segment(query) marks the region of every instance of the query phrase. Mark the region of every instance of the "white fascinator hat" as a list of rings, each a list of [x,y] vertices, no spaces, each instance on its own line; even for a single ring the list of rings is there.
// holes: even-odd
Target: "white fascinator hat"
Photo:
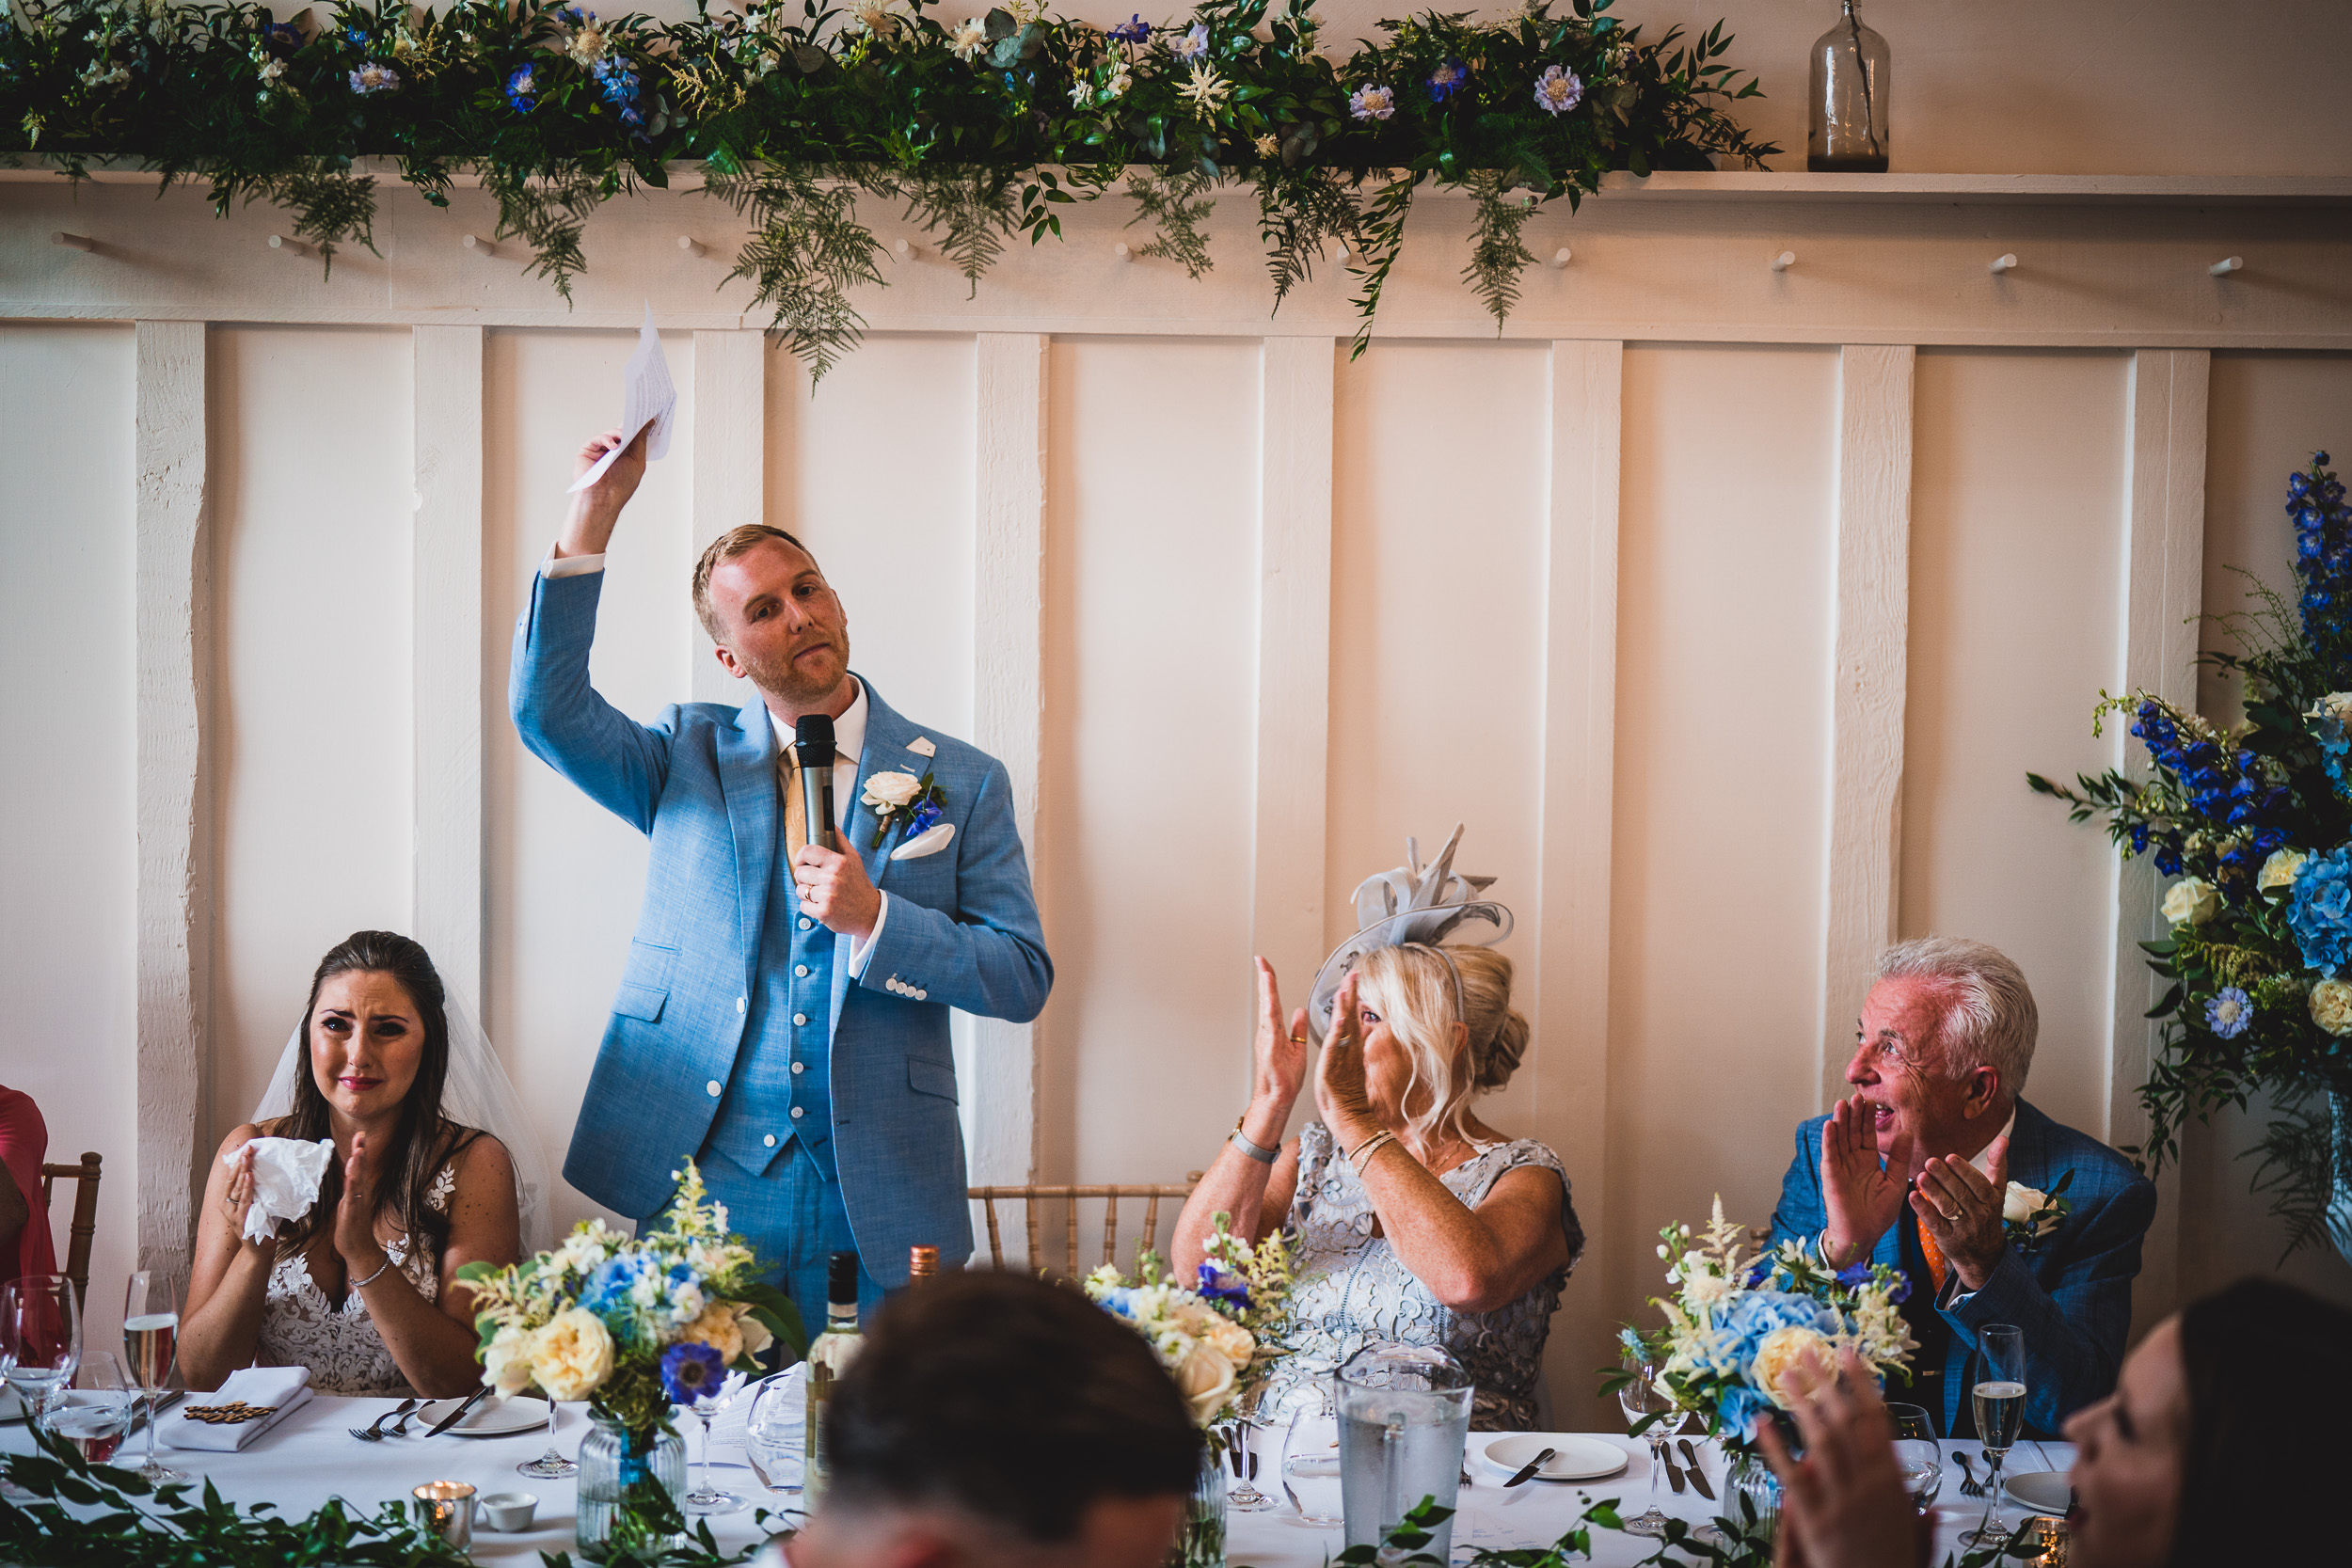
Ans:
[[[1451,867],[1465,828],[1458,822],[1438,857],[1423,865],[1416,838],[1406,837],[1407,862],[1404,866],[1367,878],[1353,893],[1359,929],[1332,952],[1317,974],[1308,1005],[1309,1025],[1319,1044],[1330,1026],[1335,999],[1345,976],[1360,956],[1380,948],[1411,944],[1487,946],[1506,939],[1515,927],[1509,908],[1480,896],[1497,879],[1456,874]]]

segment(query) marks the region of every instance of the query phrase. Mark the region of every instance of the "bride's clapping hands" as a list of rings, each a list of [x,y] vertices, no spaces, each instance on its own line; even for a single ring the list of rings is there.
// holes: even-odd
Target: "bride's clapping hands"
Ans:
[[[252,1242],[244,1238],[245,1227],[255,1195],[253,1169],[255,1149],[249,1141],[239,1152],[230,1171],[228,1186],[221,1204],[233,1234],[243,1245],[274,1254],[276,1244],[274,1237]]]
[[[334,1243],[353,1277],[359,1280],[375,1275],[388,1259],[384,1247],[376,1237],[375,1219],[382,1203],[380,1156],[369,1148],[366,1132],[354,1135],[351,1154],[344,1165],[342,1191],[335,1217]]]

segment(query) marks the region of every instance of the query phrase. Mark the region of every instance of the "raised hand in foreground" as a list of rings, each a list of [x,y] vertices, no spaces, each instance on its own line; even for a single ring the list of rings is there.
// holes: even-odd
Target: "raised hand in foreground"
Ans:
[[[1778,1431],[1767,1420],[1756,1431],[1760,1445],[1783,1489],[1778,1568],[1909,1568],[1927,1563],[1932,1543],[1932,1522],[1915,1514],[1894,1453],[1894,1428],[1869,1366],[1849,1347],[1834,1367],[1810,1351],[1786,1375],[1798,1394],[1792,1412],[1807,1450],[1802,1460],[1792,1459]]]

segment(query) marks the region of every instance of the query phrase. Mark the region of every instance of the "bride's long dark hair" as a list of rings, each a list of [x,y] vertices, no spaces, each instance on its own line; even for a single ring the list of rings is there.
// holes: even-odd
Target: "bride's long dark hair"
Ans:
[[[326,954],[316,969],[301,1023],[301,1057],[294,1078],[291,1112],[262,1131],[267,1134],[311,1142],[332,1136],[329,1107],[317,1083],[311,1058],[312,1027],[320,991],[327,977],[353,972],[383,974],[402,986],[422,1024],[424,1049],[394,1130],[378,1153],[386,1178],[382,1198],[411,1239],[410,1255],[437,1260],[451,1229],[448,1215],[435,1212],[426,1200],[432,1180],[448,1157],[440,1107],[450,1057],[445,987],[423,947],[406,936],[365,929],[353,934]],[[343,1187],[342,1160],[330,1160],[316,1205],[279,1237],[279,1256],[290,1256],[307,1246],[323,1227],[330,1230]]]

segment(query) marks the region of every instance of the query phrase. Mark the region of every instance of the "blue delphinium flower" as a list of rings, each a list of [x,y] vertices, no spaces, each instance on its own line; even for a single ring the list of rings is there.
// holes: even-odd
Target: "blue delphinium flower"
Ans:
[[[691,1406],[712,1395],[725,1379],[725,1366],[720,1352],[707,1344],[681,1342],[671,1347],[662,1356],[660,1366],[663,1388],[674,1403]]]
[[[938,823],[944,816],[944,808],[936,801],[926,800],[914,807],[910,813],[904,834],[908,840],[917,836]]]
[[[1245,1310],[1248,1308],[1250,1297],[1247,1282],[1238,1275],[1218,1270],[1212,1264],[1204,1262],[1199,1265],[1197,1293],[1207,1300],[1227,1302]]]
[[[1143,23],[1138,13],[1131,17],[1130,23],[1113,27],[1107,31],[1106,37],[1114,41],[1132,44],[1141,44],[1149,41],[1152,30],[1151,24]]]
[[[1184,37],[1171,46],[1174,53],[1181,58],[1190,61],[1198,60],[1207,55],[1210,49],[1210,35],[1205,24],[1196,23]]]
[[[506,80],[504,89],[507,102],[518,114],[531,114],[536,103],[534,69],[529,63],[516,68]]]
[[[1443,103],[1467,84],[1470,78],[1470,70],[1460,58],[1449,58],[1440,64],[1428,79],[1427,87],[1432,102]]]
[[[1838,1284],[1851,1290],[1867,1282],[1871,1275],[1872,1266],[1867,1259],[1850,1265],[1838,1271],[1835,1276]]]
[[[2249,1026],[2255,1009],[2250,998],[2243,989],[2234,986],[2222,989],[2207,1004],[2205,1016],[2208,1028],[2219,1038],[2233,1039],[2243,1035]]]
[[[263,30],[263,44],[269,52],[281,57],[288,57],[299,51],[306,41],[299,28],[289,23],[273,23]]]
[[[2323,856],[2312,856],[2298,868],[2289,896],[2286,921],[2305,964],[2333,979],[2352,961],[2352,845]]]

